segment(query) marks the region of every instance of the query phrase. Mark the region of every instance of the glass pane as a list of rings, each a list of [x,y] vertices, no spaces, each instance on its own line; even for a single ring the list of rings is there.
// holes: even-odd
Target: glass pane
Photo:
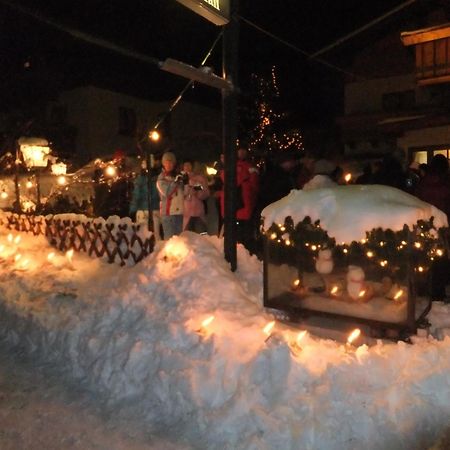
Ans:
[[[427,151],[418,151],[413,153],[413,160],[418,163],[420,164],[425,163],[427,163]]]

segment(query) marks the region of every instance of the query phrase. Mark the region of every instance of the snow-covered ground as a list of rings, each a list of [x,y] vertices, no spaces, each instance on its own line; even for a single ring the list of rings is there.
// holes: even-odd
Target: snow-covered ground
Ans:
[[[73,380],[102,398],[106,409],[119,417],[133,418],[152,433],[173,432],[194,448],[259,449],[424,449],[432,445],[450,424],[450,337],[445,336],[450,324],[450,305],[435,304],[430,316],[436,338],[415,338],[413,344],[379,342],[369,348],[357,341],[352,349],[338,342],[306,334],[300,343],[302,349],[296,352],[293,344],[299,331],[277,322],[269,340],[263,330],[274,318],[262,308],[262,264],[242,248],[238,248],[239,269],[232,274],[223,258],[222,241],[216,238],[187,233],[158,245],[154,253],[135,267],[119,267],[75,253],[72,262],[62,253],[48,262],[47,255],[53,251],[44,238],[15,233],[8,239],[9,231],[2,229],[0,235],[0,335],[8,344],[19,347],[38,360],[62,369]],[[212,316],[214,320],[202,327],[202,322]]]

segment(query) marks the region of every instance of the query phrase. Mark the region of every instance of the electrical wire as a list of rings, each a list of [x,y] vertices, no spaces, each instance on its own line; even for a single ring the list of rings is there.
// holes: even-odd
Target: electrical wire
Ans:
[[[313,59],[322,54],[339,45],[366,30],[376,24],[377,24],[385,19],[415,2],[417,0],[409,0],[405,2],[372,21],[348,34],[338,39],[332,43],[310,55],[309,58]]]
[[[0,3],[5,5],[16,11],[34,18],[34,19],[60,31],[67,33],[76,39],[82,40],[89,43],[115,52],[127,57],[133,58],[140,61],[160,66],[160,62],[158,59],[118,45],[114,43],[91,35],[75,29],[70,28],[29,9],[23,6],[16,4],[9,0],[0,0]]]
[[[310,60],[311,54],[293,44],[278,36],[264,29],[253,22],[237,14],[238,19],[262,33],[277,41],[298,53],[299,53],[309,58]],[[351,77],[362,80],[366,78],[348,71],[339,67],[320,58],[315,57],[313,60],[314,61]]]
[[[168,109],[166,113],[160,118],[156,124],[152,129],[156,130],[178,104],[181,100],[186,92],[190,87],[194,85],[194,81],[190,80],[185,86],[180,93],[171,104]],[[223,31],[220,31],[206,55],[201,62],[200,66],[206,65],[205,64],[211,55],[213,51],[223,34]]]

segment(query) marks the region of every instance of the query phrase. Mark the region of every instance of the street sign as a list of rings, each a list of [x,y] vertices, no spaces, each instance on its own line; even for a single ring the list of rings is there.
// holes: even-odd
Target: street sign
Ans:
[[[230,7],[230,0],[177,0],[177,1],[213,23],[220,26],[229,23]]]

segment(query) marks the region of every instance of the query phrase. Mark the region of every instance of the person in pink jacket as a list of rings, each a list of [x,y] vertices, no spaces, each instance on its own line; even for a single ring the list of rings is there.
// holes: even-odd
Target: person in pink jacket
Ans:
[[[209,196],[209,191],[207,179],[202,175],[194,173],[192,161],[188,160],[183,163],[183,173],[187,175],[188,181],[184,188],[184,202],[183,225],[183,230],[188,231],[193,231],[199,233],[206,233],[207,227],[205,217],[205,207],[204,202]]]

